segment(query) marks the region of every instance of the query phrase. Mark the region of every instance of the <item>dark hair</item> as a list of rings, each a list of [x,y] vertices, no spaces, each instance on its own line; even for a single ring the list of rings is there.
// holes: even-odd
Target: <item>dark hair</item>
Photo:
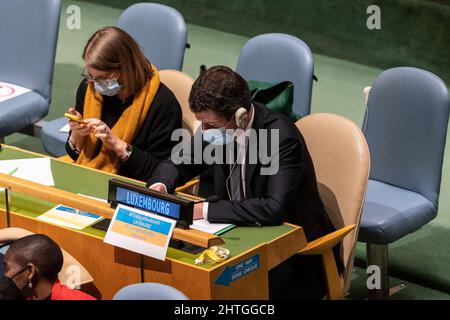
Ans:
[[[14,261],[24,267],[29,263],[33,264],[38,268],[39,274],[42,278],[53,282],[57,279],[58,275],[62,268],[63,264],[63,255],[60,248],[52,239],[45,235],[41,234],[33,234],[14,241],[10,246],[8,252]]]
[[[250,92],[246,81],[240,75],[229,68],[224,66],[215,66],[201,73],[193,85],[190,93],[189,100],[190,109],[195,113],[211,110],[228,119],[230,119],[239,108],[243,107],[248,110],[251,104]]]

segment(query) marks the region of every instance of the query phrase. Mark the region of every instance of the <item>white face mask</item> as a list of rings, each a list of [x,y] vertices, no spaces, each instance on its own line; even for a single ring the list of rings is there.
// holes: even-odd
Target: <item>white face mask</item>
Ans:
[[[118,83],[117,79],[111,79],[109,80],[99,80],[94,82],[94,86],[96,91],[103,95],[110,96],[114,96],[118,94],[121,89],[122,86]]]

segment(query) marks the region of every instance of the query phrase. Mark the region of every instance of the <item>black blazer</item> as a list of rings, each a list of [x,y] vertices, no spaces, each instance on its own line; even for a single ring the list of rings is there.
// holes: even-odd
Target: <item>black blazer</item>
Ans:
[[[172,131],[182,127],[182,115],[181,108],[175,96],[164,84],[160,83],[159,88],[155,96],[146,119],[141,129],[132,143],[133,149],[130,158],[121,165],[118,174],[138,180],[147,181],[152,173],[154,168],[163,160],[170,156],[172,148],[177,142],[171,140]],[[116,97],[103,96],[103,106],[101,120],[111,128],[113,127],[123,113],[132,103],[131,97],[123,102]],[[87,83],[84,79],[80,85],[77,92],[75,109],[83,115],[85,96],[87,88]],[[66,142],[66,150],[69,156],[75,161],[78,156]]]
[[[229,164],[214,165],[214,182],[216,194],[220,200],[209,204],[208,215],[208,221],[230,223],[240,225],[278,225],[285,221],[304,227],[309,242],[333,230],[319,195],[313,164],[303,138],[296,126],[286,117],[269,109],[264,105],[255,103],[255,114],[253,124],[253,129],[279,129],[279,169],[276,175],[261,175],[260,170],[263,165],[259,162],[255,164],[248,164],[246,168],[246,201],[230,201],[226,188],[225,181],[229,174]],[[176,187],[199,175],[207,168],[208,164],[180,165],[174,165],[171,160],[166,160],[155,169],[147,184],[151,185],[156,182],[161,182],[165,184],[169,192],[173,192]]]
[[[290,119],[269,109],[264,105],[254,102],[255,112],[253,124],[253,129],[279,129],[279,169],[277,175],[261,175],[260,170],[263,165],[259,162],[255,164],[248,164],[246,168],[246,201],[230,201],[227,192],[225,182],[229,174],[229,165],[213,165],[215,171],[213,176],[216,194],[220,200],[209,203],[208,214],[208,221],[213,222],[233,223],[239,225],[280,225],[283,221],[303,226],[308,242],[335,230],[326,213],[318,191],[314,167],[305,142],[300,132]],[[272,299],[285,298],[321,298],[325,292],[325,286],[320,258],[294,256],[270,272],[270,295]],[[175,188],[203,172],[209,166],[205,164],[189,164],[174,165],[169,159],[157,166],[148,182],[148,186],[157,182],[164,182],[169,192],[173,192]]]

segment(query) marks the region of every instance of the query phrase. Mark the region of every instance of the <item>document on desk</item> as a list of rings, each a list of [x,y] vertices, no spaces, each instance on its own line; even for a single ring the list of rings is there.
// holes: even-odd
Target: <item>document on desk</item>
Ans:
[[[81,230],[95,223],[103,218],[102,216],[79,210],[69,207],[63,205],[59,205],[54,208],[37,217],[36,219],[56,225],[60,226],[74,229]]]
[[[0,102],[3,102],[10,99],[14,98],[31,91],[30,89],[16,85],[10,83],[2,82],[0,80]]]
[[[67,124],[65,125],[59,129],[59,132],[64,133],[68,133],[70,132],[70,128],[69,124]]]
[[[219,235],[224,233],[230,230],[236,226],[232,224],[229,224],[211,223],[204,219],[197,219],[199,220],[194,220],[192,226],[191,224],[190,228],[205,232],[211,234]]]
[[[120,204],[117,207],[103,242],[161,260],[165,260],[166,255],[170,239],[172,234],[177,220],[170,219],[145,211],[139,209],[126,206]]]
[[[45,157],[43,158],[19,159],[11,160],[0,160],[0,173],[7,174],[12,176],[30,181],[48,186],[54,186],[54,181],[51,169],[51,165],[50,158]]]

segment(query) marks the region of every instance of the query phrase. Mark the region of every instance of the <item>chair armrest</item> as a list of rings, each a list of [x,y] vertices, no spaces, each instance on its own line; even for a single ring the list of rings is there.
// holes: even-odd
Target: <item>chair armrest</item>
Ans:
[[[337,244],[342,241],[344,237],[357,226],[353,224],[342,228],[326,235],[308,243],[306,247],[299,251],[298,254],[305,255],[321,255],[330,250]]]
[[[196,185],[198,185],[200,180],[198,179],[192,179],[182,186],[179,187],[174,190],[177,192],[184,192],[190,188]]]
[[[364,99],[365,107],[367,107],[368,99],[370,92],[372,87],[370,86],[363,88],[363,95]]]
[[[27,230],[20,228],[11,227],[9,228],[4,228],[0,230],[0,243],[4,243],[16,240],[29,235],[32,235],[33,233]]]

